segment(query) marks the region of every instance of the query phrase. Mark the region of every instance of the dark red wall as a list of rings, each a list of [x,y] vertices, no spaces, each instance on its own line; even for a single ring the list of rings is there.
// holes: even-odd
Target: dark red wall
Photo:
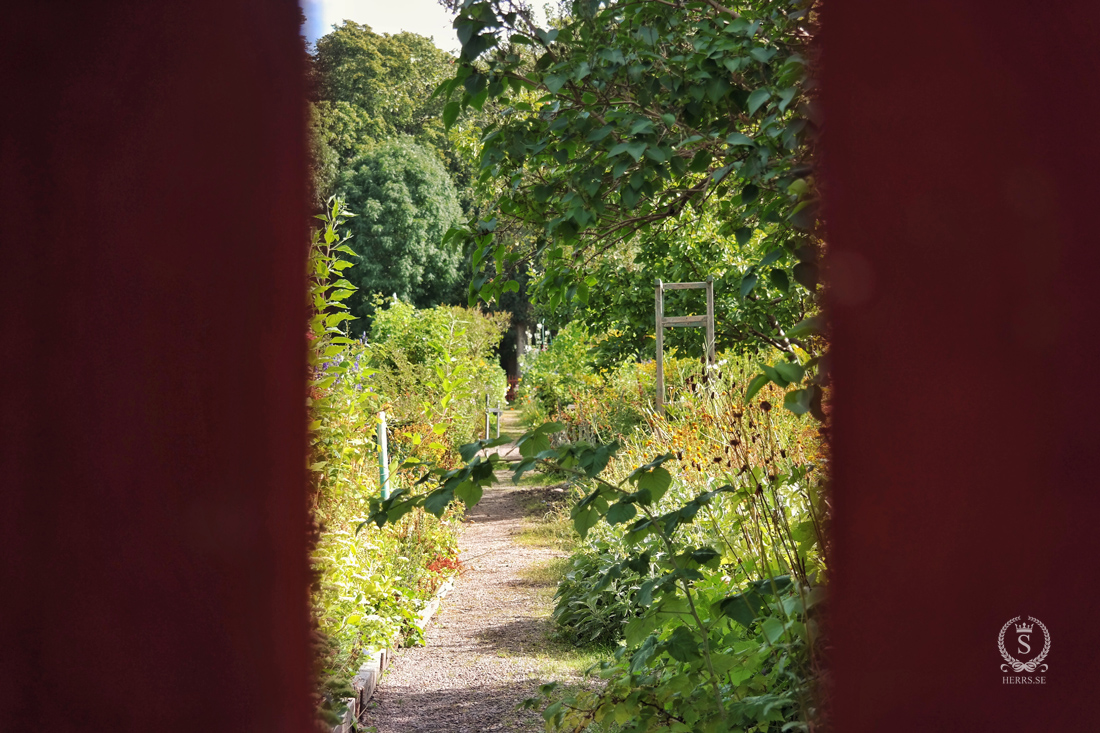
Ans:
[[[42,2],[6,6],[0,40],[0,354],[0,731],[304,731],[309,724],[304,478],[304,128],[297,6],[292,2],[233,0],[162,2]]]
[[[1088,0],[1044,4],[941,0],[922,3],[840,0],[827,3],[823,37],[824,140],[829,234],[832,256],[835,377],[835,670],[838,731],[1033,731],[1100,730],[1100,707],[1093,701],[1100,670],[1100,626],[1097,622],[1098,418],[1097,359],[1100,355],[1100,238],[1098,232],[1100,149],[1100,3]],[[1038,617],[1051,631],[1046,686],[1003,686],[996,638],[1003,623],[1020,614]]]

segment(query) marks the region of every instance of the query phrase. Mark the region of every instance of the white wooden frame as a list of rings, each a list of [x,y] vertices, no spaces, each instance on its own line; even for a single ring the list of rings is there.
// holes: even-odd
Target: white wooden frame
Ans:
[[[656,397],[657,409],[662,415],[665,411],[665,392],[663,364],[664,327],[705,327],[707,364],[715,364],[714,310],[713,277],[708,276],[705,282],[670,283],[665,284],[659,278],[656,282],[655,307],[656,352]],[[706,316],[685,316],[665,317],[664,312],[664,290],[686,290],[689,289],[706,289]]]

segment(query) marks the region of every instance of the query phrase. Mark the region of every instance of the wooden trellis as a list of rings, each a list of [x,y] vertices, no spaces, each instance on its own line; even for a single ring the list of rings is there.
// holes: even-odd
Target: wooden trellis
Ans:
[[[665,390],[663,368],[663,332],[665,327],[698,327],[702,326],[706,328],[705,341],[707,364],[713,364],[715,359],[714,312],[713,277],[709,277],[703,282],[671,283],[665,284],[659,278],[656,283],[655,306],[656,352],[656,400],[658,411],[663,414],[665,410]],[[706,316],[686,316],[664,317],[664,290],[687,290],[690,289],[706,289]]]

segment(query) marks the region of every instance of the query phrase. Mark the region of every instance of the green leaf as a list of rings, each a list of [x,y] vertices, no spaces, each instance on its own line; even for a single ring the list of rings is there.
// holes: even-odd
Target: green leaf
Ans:
[[[791,383],[796,383],[801,381],[806,371],[798,364],[789,362],[778,361],[772,366],[784,379]]]
[[[623,152],[627,152],[638,162],[646,150],[647,143],[640,141],[635,142],[626,142],[620,143],[612,147],[608,154],[611,157],[617,156]]]
[[[743,145],[754,146],[756,142],[744,134],[736,132],[729,135],[726,139],[726,143],[732,146],[741,146]]]
[[[751,274],[742,279],[740,290],[740,294],[743,299],[746,296],[753,290],[757,283],[758,279],[755,274]]]
[[[482,110],[489,94],[489,89],[485,88],[470,98],[469,104],[477,110],[480,111]]]
[[[786,387],[789,383],[774,367],[764,364],[760,364],[760,367],[763,373],[773,382],[774,382],[781,387]]]
[[[712,564],[721,559],[721,554],[711,547],[707,546],[696,549],[691,552],[691,559],[695,562],[701,565],[705,565]]]
[[[701,150],[695,154],[689,166],[689,171],[696,173],[701,173],[707,170],[712,159],[712,154],[706,150]]]
[[[632,503],[621,500],[612,505],[607,512],[605,519],[609,524],[613,525],[626,522],[634,518],[637,513],[637,509]]]
[[[810,262],[801,262],[792,267],[792,273],[796,281],[811,291],[815,290],[817,284],[818,276],[817,266]]]
[[[750,627],[764,604],[763,600],[755,591],[749,590],[728,597],[720,601],[716,605],[719,612],[746,628]]]
[[[590,142],[597,142],[604,139],[613,131],[614,127],[613,125],[606,125],[596,129],[589,133],[586,139]]]
[[[747,402],[751,400],[762,388],[770,382],[769,377],[765,374],[759,374],[749,384],[746,391],[745,400]]]
[[[535,30],[535,34],[544,44],[548,45],[554,41],[559,35],[559,30],[555,29],[549,31],[539,28]]]
[[[453,499],[454,491],[443,488],[439,488],[428,495],[424,502],[424,508],[437,517],[441,517],[446,508]]]
[[[705,92],[708,99],[715,104],[719,104],[729,91],[731,87],[730,83],[724,78],[720,76],[715,76],[707,83]]]
[[[468,480],[459,485],[454,492],[454,496],[462,500],[468,509],[477,504],[480,500],[483,494],[483,488],[476,483]]]
[[[784,632],[784,624],[774,617],[768,617],[763,620],[761,626],[764,636],[769,643],[773,644],[781,638]]]
[[[754,114],[760,107],[770,99],[771,93],[767,88],[761,88],[754,91],[749,95],[746,103],[747,107],[747,111],[750,116]]]
[[[820,316],[811,316],[797,323],[786,331],[787,335],[795,337],[811,334],[821,333],[823,326],[823,318]]]
[[[750,56],[761,63],[768,63],[773,56],[777,53],[777,49],[771,49],[758,47],[752,49],[749,53]]]
[[[586,538],[587,533],[599,520],[599,513],[594,509],[590,507],[587,507],[577,512],[573,518],[574,527],[582,539]]]
[[[648,613],[640,617],[636,617],[628,622],[624,630],[624,637],[626,642],[629,647],[635,647],[651,633],[658,625],[658,619],[656,614],[652,613]]]
[[[445,127],[449,129],[455,122],[460,112],[461,108],[460,102],[452,101],[445,105],[442,112],[442,117]]]
[[[763,267],[771,264],[778,260],[786,251],[780,247],[772,250],[766,254],[766,255],[758,264],[759,267]]]
[[[545,720],[549,721],[557,715],[563,706],[563,701],[558,701],[546,707],[542,712],[542,716]]]
[[[657,147],[649,147],[645,152],[645,156],[656,162],[661,163],[665,162],[669,156],[669,152],[665,149]]]
[[[547,75],[543,80],[544,84],[551,93],[555,94],[558,92],[568,79],[568,77],[564,75]]]
[[[662,467],[658,467],[639,475],[637,483],[639,490],[648,490],[652,502],[659,501],[667,491],[671,484],[672,478],[670,473]]]
[[[797,90],[793,88],[789,88],[780,91],[778,94],[780,100],[779,109],[781,112],[786,110],[793,98]]]
[[[784,407],[793,413],[798,415],[802,415],[810,410],[810,405],[813,394],[813,389],[803,389],[789,392],[785,395],[784,402]]]
[[[657,639],[655,635],[650,635],[644,641],[634,652],[632,656],[629,669],[633,673],[637,673],[643,670],[656,652]]]
[[[665,643],[667,651],[672,658],[685,663],[700,657],[699,647],[700,643],[686,626],[678,626],[672,633]]]

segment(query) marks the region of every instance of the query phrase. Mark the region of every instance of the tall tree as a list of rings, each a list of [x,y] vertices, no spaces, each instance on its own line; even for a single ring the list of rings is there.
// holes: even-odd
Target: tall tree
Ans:
[[[360,290],[351,304],[356,316],[368,317],[372,311],[371,299],[374,293],[393,294],[418,306],[454,303],[461,297],[459,281],[463,256],[458,249],[443,244],[444,234],[463,217],[457,194],[448,174],[437,157],[423,147],[406,140],[377,145],[351,162],[336,183],[337,192],[356,215],[345,227],[352,236],[350,243],[360,259],[347,276]]]
[[[444,104],[431,95],[441,82],[453,74],[453,57],[435,46],[431,39],[407,32],[391,35],[374,33],[369,26],[347,21],[318,40],[316,59],[320,80],[320,99],[347,102],[364,111],[368,117],[381,121],[384,135],[404,134],[416,137],[434,137],[440,141],[444,139],[443,125],[438,121]]]
[[[436,47],[430,38],[406,32],[391,35],[374,33],[369,26],[346,21],[318,41],[312,65],[315,89],[312,119],[316,186],[320,201],[332,192],[337,174],[372,145],[405,135],[434,152],[445,164],[457,188],[463,208],[469,215],[477,211],[478,199],[474,190],[477,169],[476,150],[481,127],[489,122],[487,111],[472,115],[448,131],[442,121],[443,100],[432,94],[439,84],[453,75],[456,58]]]

